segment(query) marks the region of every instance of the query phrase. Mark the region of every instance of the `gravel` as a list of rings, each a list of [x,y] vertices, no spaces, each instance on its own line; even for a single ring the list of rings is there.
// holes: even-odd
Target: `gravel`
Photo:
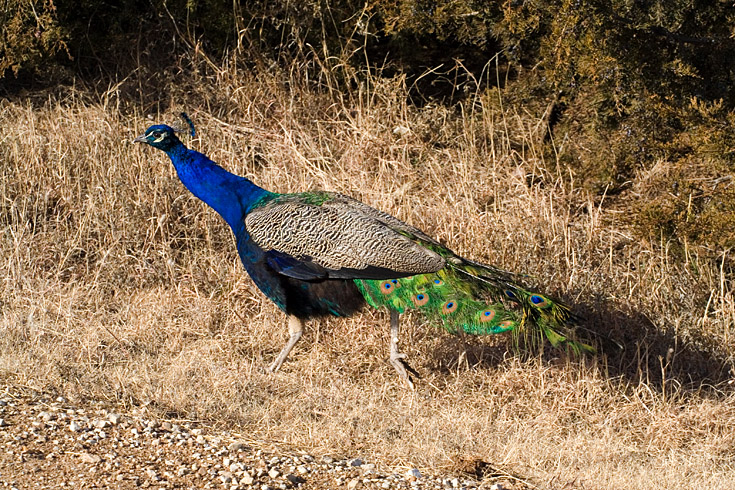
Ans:
[[[474,489],[481,483],[467,477],[427,475],[414,468],[401,467],[389,469],[356,455],[344,458],[329,456],[316,457],[308,453],[274,454],[252,442],[225,431],[219,431],[187,421],[148,419],[144,410],[126,412],[96,402],[77,407],[61,397],[55,398],[20,388],[0,386],[0,488],[17,489],[110,488],[131,489],[135,488],[246,489],[268,490],[303,489]]]

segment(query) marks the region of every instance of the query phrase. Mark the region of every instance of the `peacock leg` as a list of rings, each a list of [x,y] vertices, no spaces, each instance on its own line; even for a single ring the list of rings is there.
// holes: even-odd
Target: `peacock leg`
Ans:
[[[414,386],[410,373],[418,377],[418,373],[405,361],[406,354],[398,352],[399,318],[399,312],[390,309],[390,318],[391,324],[390,337],[390,362],[397,372],[400,378],[404,380],[408,385],[413,390]]]
[[[302,320],[296,316],[290,315],[288,318],[288,326],[290,337],[286,344],[281,351],[273,363],[267,368],[269,372],[273,373],[278,371],[295,345],[302,336],[304,324]]]

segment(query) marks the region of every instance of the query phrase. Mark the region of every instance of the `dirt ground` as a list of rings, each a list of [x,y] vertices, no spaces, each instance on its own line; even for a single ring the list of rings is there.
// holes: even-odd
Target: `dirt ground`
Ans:
[[[16,387],[4,386],[0,398],[0,486],[17,489],[96,488],[132,489],[139,488],[187,488],[267,489],[394,488],[529,488],[521,483],[495,477],[480,481],[467,475],[437,476],[422,475],[416,468],[389,468],[355,457],[350,458],[325,456],[317,458],[307,453],[284,449],[264,441],[249,440],[246,436],[191,421],[149,419],[145,409],[123,411],[94,401],[80,406],[64,399]]]

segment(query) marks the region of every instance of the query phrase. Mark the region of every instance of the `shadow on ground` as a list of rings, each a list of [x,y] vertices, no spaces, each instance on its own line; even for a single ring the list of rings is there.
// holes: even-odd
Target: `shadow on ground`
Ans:
[[[732,383],[734,370],[726,352],[718,350],[717,346],[697,346],[683,343],[671,332],[663,331],[640,312],[624,312],[613,306],[600,301],[594,305],[577,303],[575,310],[580,318],[580,336],[598,348],[597,358],[603,371],[611,378],[619,378],[634,385],[645,383],[652,389],[659,392],[665,389],[703,392],[717,396],[731,393],[734,387]],[[476,369],[496,369],[509,356],[508,337],[492,345],[474,336],[444,336],[428,356],[427,368],[445,374],[456,371],[464,366]],[[550,362],[559,357],[559,352],[546,343],[543,355],[545,361]]]

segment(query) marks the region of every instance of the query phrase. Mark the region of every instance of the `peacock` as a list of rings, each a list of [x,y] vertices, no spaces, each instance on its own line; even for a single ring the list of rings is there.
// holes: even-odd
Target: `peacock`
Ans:
[[[342,194],[320,191],[283,194],[265,190],[246,178],[230,173],[203,154],[186,147],[176,134],[188,131],[194,137],[195,129],[189,117],[181,113],[189,128],[185,131],[161,124],[151,126],[135,140],[163,151],[169,156],[181,181],[188,190],[215,210],[227,223],[235,235],[237,250],[245,269],[259,289],[287,315],[290,338],[267,370],[277,372],[303,334],[305,320],[330,315],[345,317],[355,314],[366,304],[376,308],[386,307],[390,313],[389,359],[401,379],[413,388],[412,374],[417,375],[399,350],[399,314],[409,310],[418,310],[450,332],[483,335],[512,332],[517,345],[538,345],[545,337],[554,347],[566,347],[576,353],[594,352],[594,348],[574,338],[574,316],[568,306],[544,294],[526,289],[512,273],[461,257],[428,235],[390,215]]]

